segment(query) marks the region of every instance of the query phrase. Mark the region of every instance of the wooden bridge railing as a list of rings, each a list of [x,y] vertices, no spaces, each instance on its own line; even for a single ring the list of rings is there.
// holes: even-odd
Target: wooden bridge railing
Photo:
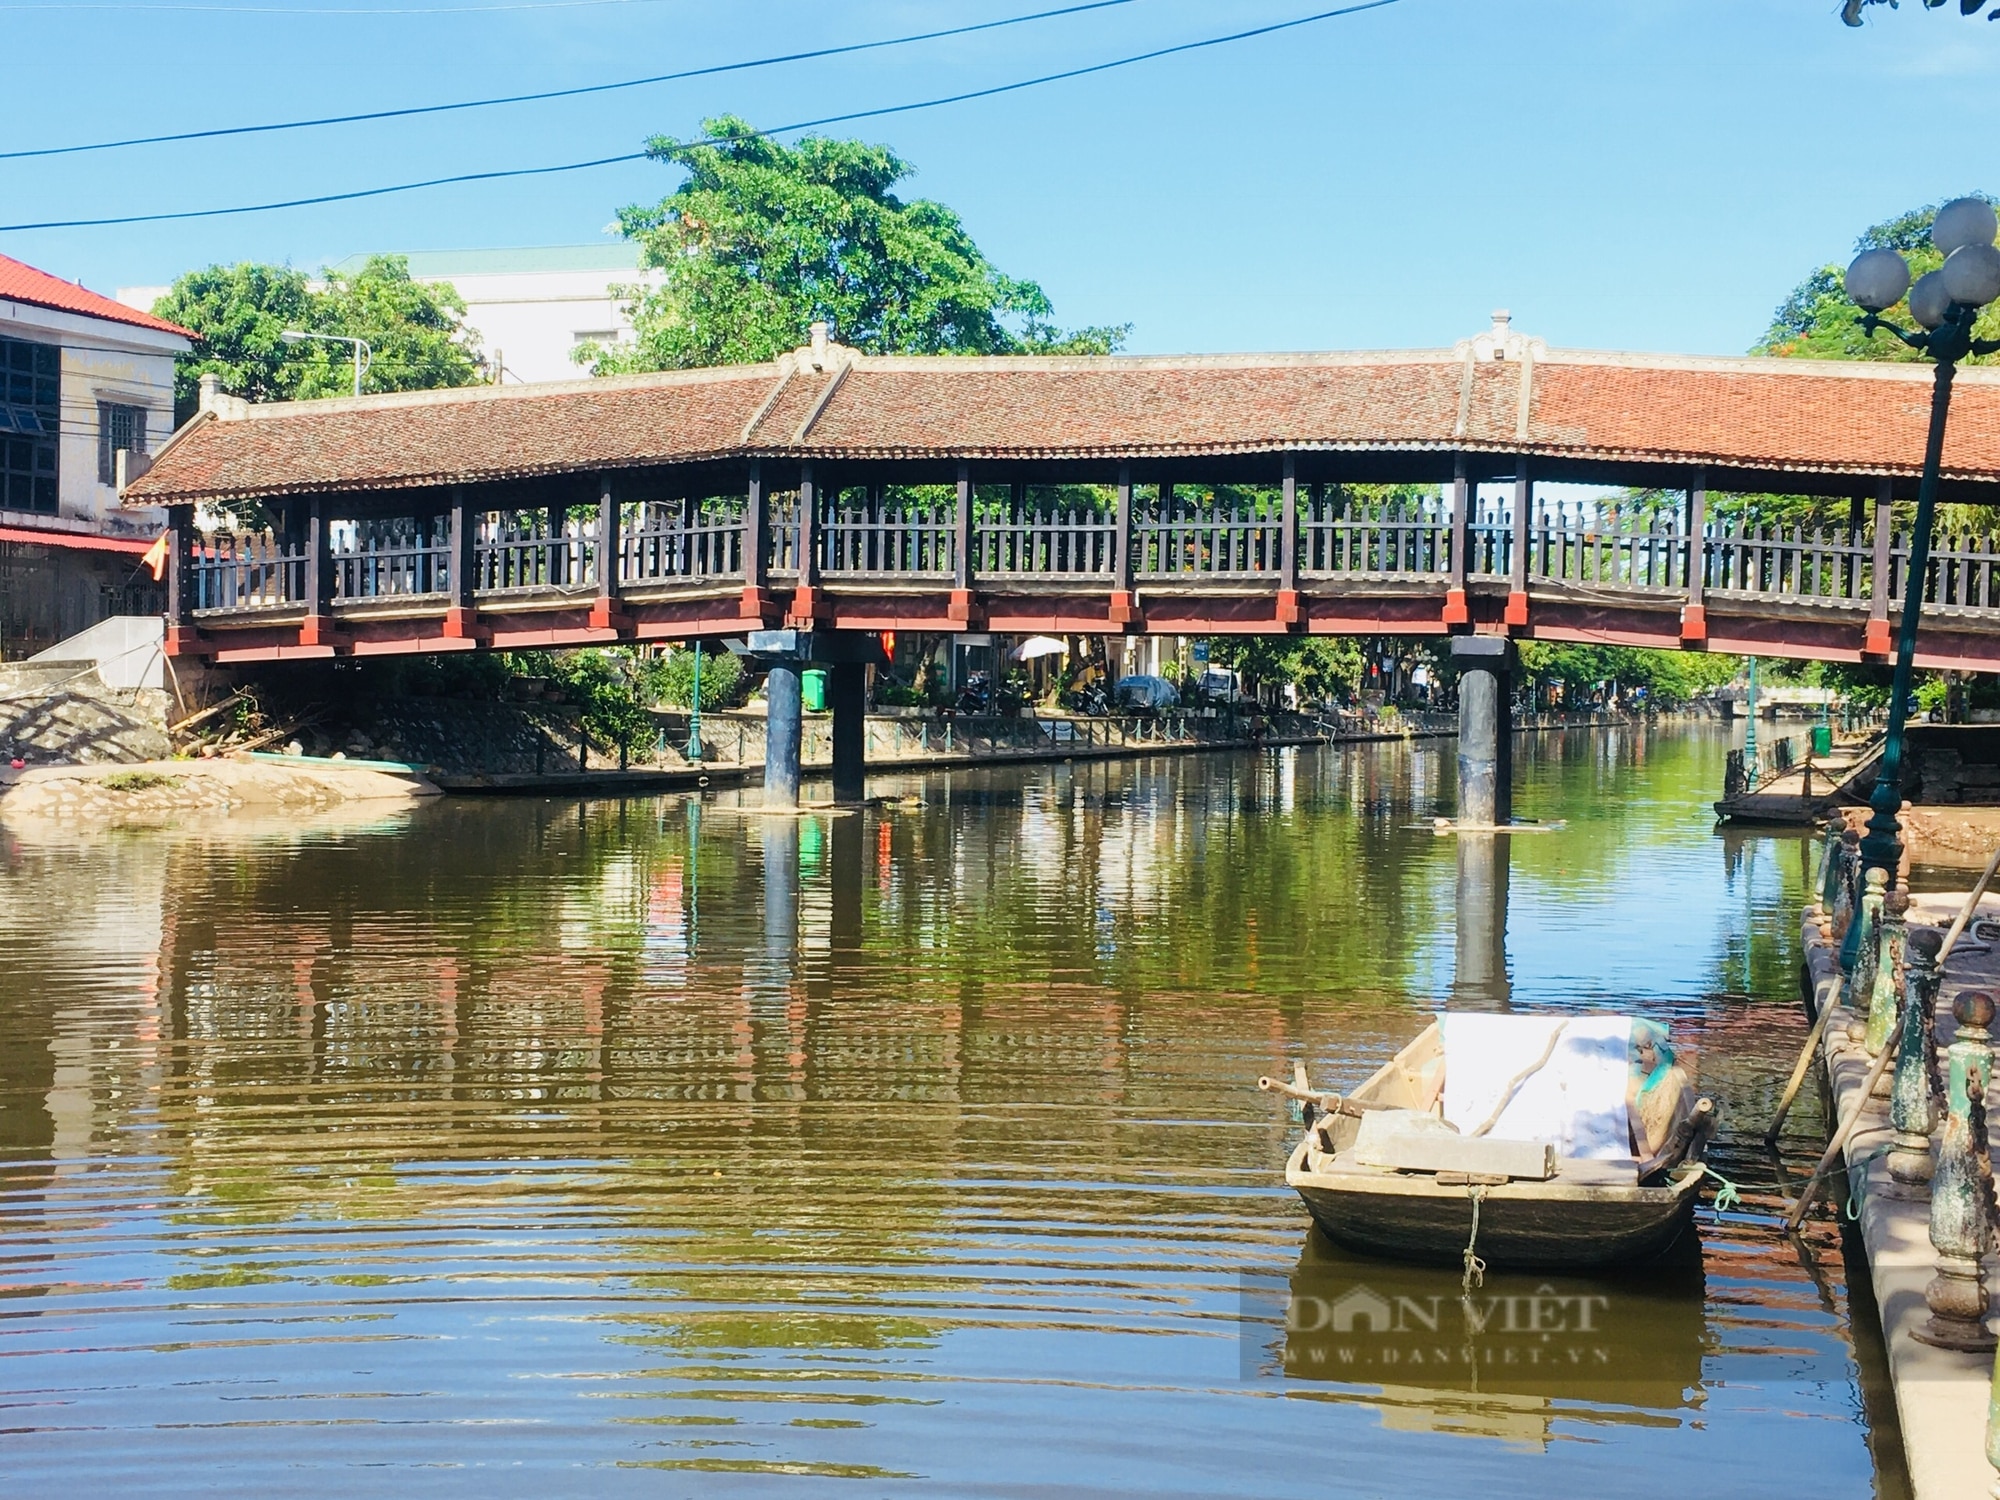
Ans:
[[[741,498],[722,497],[643,506],[635,525],[620,532],[618,577],[628,581],[731,580],[744,576],[747,507]]]
[[[1297,572],[1303,577],[1377,576],[1412,574],[1447,576],[1451,570],[1451,526],[1442,506],[1434,502],[1365,502],[1334,496],[1306,503]]]
[[[1220,503],[1169,496],[1134,507],[1133,571],[1140,581],[1199,579],[1250,579],[1275,575],[1282,569],[1283,526],[1280,517],[1255,502],[1239,499]]]
[[[1105,509],[1025,498],[1019,503],[996,504],[974,512],[970,575],[980,578],[1014,582],[1043,578],[1111,579],[1116,563],[1117,522],[1115,512]]]
[[[1278,582],[1288,574],[1309,585],[1357,579],[1435,587],[1461,577],[1651,601],[1685,594],[1869,609],[1879,617],[1899,603],[1908,572],[1908,536],[1717,521],[1690,539],[1676,510],[1594,511],[1570,502],[1518,518],[1510,506],[1484,506],[1459,529],[1442,499],[1366,500],[1338,493],[1299,497],[1293,535],[1272,497],[1174,492],[1133,499],[1128,546],[1121,548],[1118,512],[1107,503],[1016,488],[1004,500],[982,491],[966,502],[941,486],[925,492],[824,492],[808,518],[796,492],[766,495],[761,519],[740,495],[625,505],[607,553],[604,513],[514,512],[479,516],[467,547],[467,588],[456,579],[451,519],[439,515],[331,522],[316,560],[309,539],[270,531],[202,537],[186,558],[185,607],[207,617],[310,606],[316,589],[326,602],[584,591],[800,577],[802,536],[811,537],[812,570],[827,581],[908,582],[936,587],[1045,580],[1111,588],[1122,564],[1138,584]],[[2000,614],[2000,539],[1941,535],[1922,583],[1926,607],[1954,614]]]
[[[951,577],[956,565],[956,505],[919,499],[901,500],[875,493],[857,501],[844,499],[822,518],[817,532],[821,545],[820,570],[828,576],[864,579],[920,579],[927,576]]]

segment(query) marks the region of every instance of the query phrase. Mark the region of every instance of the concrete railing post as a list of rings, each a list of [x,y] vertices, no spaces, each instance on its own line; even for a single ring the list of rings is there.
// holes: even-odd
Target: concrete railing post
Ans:
[[[1939,1085],[1936,1056],[1935,1008],[1940,979],[1937,961],[1943,934],[1933,928],[1919,928],[1907,936],[1904,998],[1895,1069],[1890,1094],[1890,1123],[1896,1135],[1886,1161],[1891,1177],[1910,1197],[1927,1187],[1934,1173],[1930,1139],[1938,1124]]]
[[[1952,1007],[1959,1029],[1948,1051],[1947,1117],[1937,1138],[1938,1154],[1931,1186],[1930,1237],[1937,1254],[1936,1271],[1924,1294],[1932,1316],[1913,1336],[1936,1347],[1973,1352],[1993,1351],[1997,1342],[1984,1323],[1990,1306],[1982,1259],[1993,1238],[1990,1216],[1993,1190],[1984,1101],[1991,1079],[1989,1027],[1996,1011],[1993,996],[1980,990],[1961,993]]]
[[[1870,1002],[1879,954],[1880,927],[1886,893],[1887,871],[1870,870],[1866,873],[1856,926],[1849,928],[1854,938],[1847,946],[1853,949],[1851,958],[1843,951],[1841,1001],[1848,1009],[1861,1013]],[[1850,1038],[1859,1042],[1861,1022],[1858,1018],[1850,1030]]]
[[[1900,990],[1898,980],[1906,963],[1908,893],[1899,889],[1885,894],[1880,927],[1876,942],[1877,957],[1869,990],[1869,1006],[1862,1041],[1871,1056],[1880,1055],[1889,1044],[1895,1032]],[[1878,1084],[1876,1092],[1886,1098],[1891,1086],[1886,1075]]]

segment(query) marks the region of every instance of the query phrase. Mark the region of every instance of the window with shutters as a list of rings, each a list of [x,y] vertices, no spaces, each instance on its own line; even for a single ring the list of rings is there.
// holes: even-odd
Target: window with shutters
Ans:
[[[105,402],[98,404],[99,417],[98,474],[100,484],[113,484],[116,480],[115,455],[121,448],[142,455],[146,452],[146,411],[143,407]]]
[[[0,337],[0,510],[54,513],[58,510],[58,435],[60,396],[60,348],[56,345]]]

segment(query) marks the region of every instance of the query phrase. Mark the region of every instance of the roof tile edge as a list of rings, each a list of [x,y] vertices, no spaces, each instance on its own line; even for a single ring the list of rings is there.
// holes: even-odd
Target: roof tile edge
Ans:
[[[280,402],[247,403],[247,416],[252,420],[376,410],[392,410],[469,401],[519,401],[555,396],[775,379],[780,372],[777,362],[606,376],[588,376],[573,380],[508,386],[481,384],[425,390]]]

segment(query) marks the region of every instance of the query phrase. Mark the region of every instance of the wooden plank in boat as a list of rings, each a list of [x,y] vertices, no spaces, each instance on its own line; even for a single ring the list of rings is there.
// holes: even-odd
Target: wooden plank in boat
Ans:
[[[1364,1120],[1361,1140],[1353,1153],[1358,1164],[1400,1171],[1428,1173],[1452,1172],[1544,1182],[1557,1173],[1555,1147],[1549,1142],[1461,1136],[1441,1131],[1382,1131],[1372,1137]]]

